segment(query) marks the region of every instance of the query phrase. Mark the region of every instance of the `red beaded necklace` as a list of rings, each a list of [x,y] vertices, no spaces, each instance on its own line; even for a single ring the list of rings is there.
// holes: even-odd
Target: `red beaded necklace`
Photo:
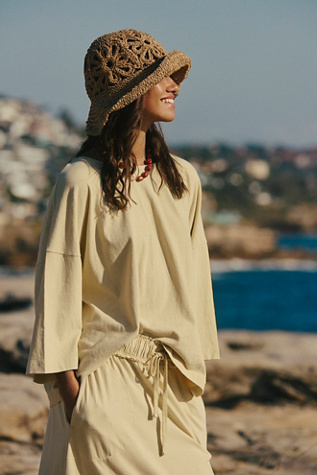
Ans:
[[[136,177],[136,181],[139,182],[144,180],[149,174],[152,169],[152,165],[153,161],[151,157],[149,155],[144,161],[145,166],[145,170],[139,175]],[[95,147],[104,146],[104,142],[102,138],[98,137],[95,141]],[[124,168],[124,164],[123,160],[120,160],[119,165],[118,163],[119,168],[123,169]]]
[[[145,170],[141,174],[136,177],[136,181],[139,182],[145,179],[149,174],[152,169],[152,162],[153,162],[151,157],[147,157],[144,161],[145,166]],[[124,162],[121,160],[119,163],[119,167],[122,168],[124,168]]]

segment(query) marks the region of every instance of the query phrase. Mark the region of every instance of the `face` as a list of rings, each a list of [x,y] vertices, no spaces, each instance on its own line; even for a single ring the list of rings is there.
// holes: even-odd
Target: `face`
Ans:
[[[175,109],[174,98],[178,95],[180,87],[171,77],[165,77],[162,81],[151,88],[145,95],[144,109],[142,119],[142,126],[147,129],[151,124],[158,121],[167,122],[173,121],[175,117]]]

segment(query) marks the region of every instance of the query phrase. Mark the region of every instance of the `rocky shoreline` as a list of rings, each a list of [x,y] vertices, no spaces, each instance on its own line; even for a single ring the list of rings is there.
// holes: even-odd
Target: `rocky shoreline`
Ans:
[[[209,225],[205,224],[205,232],[209,253],[211,259],[222,259],[226,260],[235,258],[251,260],[276,259],[280,260],[293,258],[294,259],[313,260],[317,261],[317,252],[306,250],[308,249],[279,249],[278,244],[278,239],[279,233],[269,228],[261,227],[248,223],[243,224],[235,224],[221,225],[215,224]],[[34,267],[36,260],[41,229],[41,222],[26,222],[22,220],[15,220],[14,222],[5,224],[5,226],[0,224],[0,266],[8,266],[18,269],[25,266]],[[305,228],[301,231],[305,232]]]
[[[317,428],[316,421],[317,399],[317,335],[276,332],[219,331],[221,360],[207,362],[207,381],[204,399],[206,407],[208,434],[208,447],[212,455],[212,464],[215,474],[253,475],[266,474],[311,475],[317,473]],[[13,474],[36,475],[47,416],[47,399],[43,388],[24,375],[33,322],[34,307],[19,310],[0,313],[0,474]],[[10,292],[18,297],[31,297],[33,292],[33,272],[21,276],[15,275],[0,277],[0,298]]]
[[[213,456],[212,462],[215,473],[252,474],[272,473],[287,474],[312,474],[317,472],[317,429],[316,420],[317,398],[317,372],[315,363],[317,355],[317,335],[276,332],[220,331],[221,360],[207,363],[208,378],[204,396],[207,413],[208,437],[208,447]]]

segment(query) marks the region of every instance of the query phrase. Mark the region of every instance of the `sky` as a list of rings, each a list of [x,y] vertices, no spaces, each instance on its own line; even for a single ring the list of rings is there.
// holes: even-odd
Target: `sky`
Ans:
[[[66,0],[0,0],[0,93],[16,98],[32,100],[55,114],[66,108],[78,123],[84,125],[90,104],[85,92],[83,74],[83,58],[91,42],[100,35],[124,28],[135,28],[151,34],[167,51],[180,50],[192,57],[193,64],[190,74],[182,86],[181,93],[176,102],[176,120],[163,126],[168,145],[185,143],[206,144],[221,141],[237,145],[248,143],[301,147],[317,145],[317,0],[311,0]]]

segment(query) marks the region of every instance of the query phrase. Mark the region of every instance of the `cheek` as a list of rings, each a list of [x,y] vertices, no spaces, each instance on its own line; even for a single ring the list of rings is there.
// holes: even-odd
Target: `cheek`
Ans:
[[[163,91],[160,85],[155,85],[149,90],[145,96],[149,103],[152,103],[159,102],[163,94]]]
[[[145,98],[144,106],[144,110],[148,112],[153,112],[161,105],[160,98],[157,94],[149,93],[148,93]]]

